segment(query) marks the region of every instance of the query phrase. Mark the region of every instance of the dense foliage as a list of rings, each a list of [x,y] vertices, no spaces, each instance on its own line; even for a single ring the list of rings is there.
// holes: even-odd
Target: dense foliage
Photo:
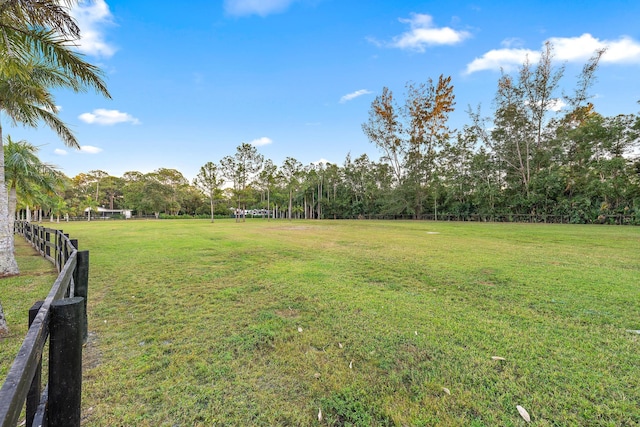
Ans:
[[[377,162],[365,154],[358,157],[347,156],[342,165],[328,163],[304,165],[288,156],[279,167],[258,153],[256,147],[242,143],[233,155],[226,155],[217,163],[207,161],[192,184],[178,170],[161,168],[151,173],[127,172],[121,177],[113,177],[102,171],[90,171],[67,180],[67,185],[53,197],[43,197],[38,205],[44,212],[82,216],[87,208],[130,209],[136,215],[153,215],[157,217],[230,215],[236,212],[287,218],[343,218],[366,217],[590,223],[640,223],[640,114],[604,116],[597,112],[588,92],[594,80],[598,62],[605,51],[599,51],[586,63],[572,94],[564,95],[565,87],[560,84],[565,69],[553,65],[553,46],[547,44],[537,64],[525,62],[515,75],[504,74],[499,78],[492,114],[486,118],[479,110],[469,110],[470,123],[458,131],[448,128],[448,116],[455,108],[455,97],[450,76],[420,84],[408,83],[403,105],[387,87],[372,103],[368,121],[361,126],[369,140],[380,149],[382,156]]]

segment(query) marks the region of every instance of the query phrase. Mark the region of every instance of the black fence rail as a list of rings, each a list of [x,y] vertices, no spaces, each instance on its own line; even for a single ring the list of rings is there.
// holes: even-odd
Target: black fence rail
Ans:
[[[50,229],[25,222],[16,222],[15,232],[25,237],[41,255],[54,263],[59,274],[45,300],[36,302],[29,311],[29,330],[0,390],[0,427],[16,427],[24,407],[26,415],[25,425],[30,426],[69,427],[80,426],[81,415],[82,347],[87,338],[88,331],[87,327],[86,306],[88,289],[89,251],[78,251],[77,240],[71,239],[60,230]],[[48,384],[43,387],[42,374],[43,353],[48,338],[49,342],[48,373]]]

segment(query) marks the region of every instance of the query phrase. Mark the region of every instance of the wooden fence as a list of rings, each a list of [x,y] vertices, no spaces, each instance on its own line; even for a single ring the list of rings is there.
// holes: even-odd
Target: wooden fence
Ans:
[[[45,300],[36,302],[29,311],[29,330],[0,390],[0,427],[15,427],[26,404],[26,426],[69,427],[80,426],[81,415],[82,347],[88,336],[86,306],[88,287],[89,251],[78,251],[77,240],[71,239],[60,230],[50,229],[25,222],[16,222],[15,231],[29,241],[39,253],[55,265],[59,274]],[[43,388],[42,374],[43,352],[49,337],[48,384]]]

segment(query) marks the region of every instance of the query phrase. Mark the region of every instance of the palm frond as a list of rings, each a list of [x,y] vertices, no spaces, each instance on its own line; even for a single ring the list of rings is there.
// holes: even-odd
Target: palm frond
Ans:
[[[79,149],[80,146],[72,131],[68,127],[56,114],[46,109],[33,106],[34,114],[38,115],[40,119],[44,121],[50,128],[56,132],[63,142],[67,146]]]
[[[9,21],[28,22],[31,26],[50,27],[64,36],[76,39],[80,37],[80,29],[75,20],[71,17],[69,12],[71,7],[79,1],[62,0],[40,0],[36,1],[30,0],[5,0],[0,3],[0,16],[4,22]]]
[[[67,146],[79,148],[79,144],[69,127],[57,117],[55,101],[51,91],[55,88],[71,89],[75,92],[84,92],[91,88],[111,99],[104,80],[102,70],[84,60],[84,56],[73,49],[75,42],[80,38],[80,31],[75,21],[69,14],[70,7],[78,3],[78,0],[0,0],[0,108],[13,123],[35,127],[42,121],[59,135]]]
[[[65,75],[66,79],[56,82],[61,87],[69,88],[77,92],[85,92],[88,88],[92,88],[97,92],[108,98],[112,98],[103,79],[103,72],[97,67],[84,60],[84,55],[72,50],[73,42],[65,38],[51,29],[37,28],[28,28],[8,26],[3,29],[3,33],[0,39],[0,51],[12,51],[14,55],[7,55],[7,65],[12,65],[10,72],[15,72],[16,63],[39,63],[50,70],[57,69],[58,75]]]
[[[5,168],[5,178],[9,188],[15,188],[23,194],[29,192],[34,186],[39,188],[46,192],[54,192],[61,182],[61,175],[56,167],[47,163],[43,163],[37,156],[38,148],[24,140],[14,141],[8,135],[4,146]]]

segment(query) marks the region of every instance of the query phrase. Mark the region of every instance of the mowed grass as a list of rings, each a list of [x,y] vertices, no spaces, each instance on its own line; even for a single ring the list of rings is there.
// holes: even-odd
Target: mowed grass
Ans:
[[[94,426],[313,426],[317,425],[402,426],[525,426],[515,406],[526,408],[534,425],[634,426],[640,424],[640,335],[634,331],[640,330],[640,228],[626,227],[425,222],[328,221],[270,221],[254,219],[241,224],[230,221],[127,221],[60,224],[90,252],[89,322],[91,336],[84,355],[83,424]]]
[[[0,337],[0,385],[3,383],[7,373],[16,356],[28,329],[28,311],[36,301],[44,300],[51,288],[57,276],[57,272],[52,264],[39,255],[34,248],[21,237],[16,237],[15,244],[15,252],[21,275],[0,279],[0,298],[5,314],[10,332],[7,336]]]

